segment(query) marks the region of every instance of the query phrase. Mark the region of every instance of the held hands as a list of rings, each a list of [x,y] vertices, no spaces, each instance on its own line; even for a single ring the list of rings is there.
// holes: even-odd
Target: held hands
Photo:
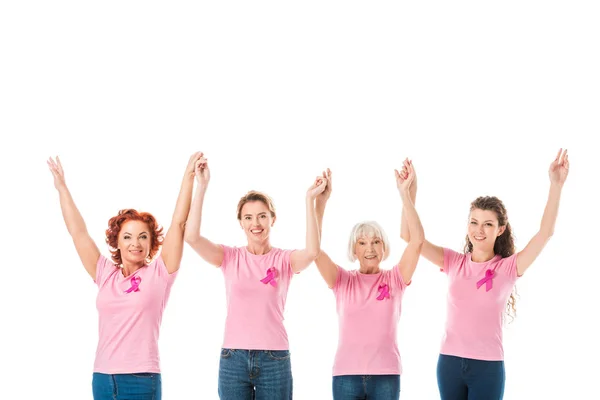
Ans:
[[[51,157],[47,160],[48,166],[54,178],[54,185],[57,190],[61,189],[62,187],[66,187],[65,179],[64,176],[64,172],[60,160],[58,156],[57,155],[55,159]]]
[[[396,181],[398,190],[402,196],[409,193],[409,189],[414,189],[416,186],[416,174],[413,166],[411,161],[406,158],[403,162],[403,167],[401,171],[395,170]]]
[[[329,168],[325,171],[323,171],[322,175],[322,179],[325,179],[327,184],[326,185],[325,190],[316,197],[317,203],[321,204],[325,204],[329,198],[331,194],[332,190],[332,174]]]
[[[307,194],[307,199],[314,200],[324,195],[327,190],[329,183],[326,172],[323,172],[323,176],[317,176],[312,186],[308,189]],[[331,191],[329,187],[329,195]],[[329,177],[331,174],[329,170]]]
[[[198,161],[201,157],[202,159],[203,153],[201,152],[196,152],[190,156],[188,163],[186,167],[185,174],[186,177],[190,177],[193,179],[195,175],[195,169],[196,161]]]
[[[562,188],[566,180],[569,170],[569,162],[566,148],[563,152],[562,147],[558,152],[558,153],[555,159],[551,164],[549,170],[549,175],[551,184],[555,184]]]
[[[199,185],[204,186],[202,187],[207,187],[210,180],[210,171],[208,165],[207,158],[205,158],[202,152],[199,152],[194,154],[190,160],[191,164],[193,158],[193,168],[194,174]]]

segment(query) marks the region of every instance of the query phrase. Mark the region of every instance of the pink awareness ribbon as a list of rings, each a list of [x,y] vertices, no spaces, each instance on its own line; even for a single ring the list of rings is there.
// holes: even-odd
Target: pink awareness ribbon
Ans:
[[[276,273],[276,269],[272,267],[267,270],[267,275],[262,279],[260,281],[265,284],[270,284],[275,287],[277,284],[275,278]]]
[[[492,280],[494,275],[494,271],[487,269],[485,275],[485,277],[478,281],[477,284],[477,289],[479,289],[485,282],[486,286],[486,292],[487,292],[492,289]]]
[[[387,284],[383,284],[385,285],[379,285],[378,291],[380,292],[379,296],[375,299],[379,300],[383,300],[386,298],[390,299],[389,288]]]
[[[127,290],[124,292],[127,293],[135,292],[139,291],[139,285],[141,281],[141,277],[137,276],[133,276],[130,281],[131,283],[131,287]]]

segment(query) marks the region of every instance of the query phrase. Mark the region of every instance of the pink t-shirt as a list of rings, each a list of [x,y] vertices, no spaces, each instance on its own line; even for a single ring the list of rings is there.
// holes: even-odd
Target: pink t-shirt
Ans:
[[[338,266],[338,276],[333,289],[336,299],[339,324],[339,341],[333,369],[333,376],[346,375],[398,375],[402,373],[401,360],[397,342],[397,327],[401,312],[401,301],[406,285],[403,280],[398,267],[394,266],[391,270],[383,270],[376,274],[363,274],[356,270],[348,271]]]
[[[444,249],[444,266],[443,271],[449,275],[449,286],[447,300],[447,320],[441,348],[441,354],[488,361],[499,361],[504,359],[502,340],[502,317],[508,300],[517,279],[516,254],[506,258],[497,255],[487,262],[479,263],[471,261],[471,253],[463,254],[455,252],[449,249]]]
[[[290,256],[293,250],[282,250],[274,247],[267,253],[263,255],[256,255],[249,252],[246,247],[230,247],[222,245],[224,252],[223,261],[221,267],[225,278],[227,310],[223,347],[235,349],[262,350],[289,350],[287,333],[283,324],[284,318],[283,314],[289,286],[293,273],[291,265]]]
[[[99,315],[99,339],[94,368],[94,372],[110,374],[145,372],[150,373],[160,373],[158,344],[159,332],[163,311],[167,302],[173,282],[177,273],[169,274],[161,256],[127,277],[123,275],[121,268],[105,257],[101,255],[97,263],[96,282],[99,288],[96,303]]]

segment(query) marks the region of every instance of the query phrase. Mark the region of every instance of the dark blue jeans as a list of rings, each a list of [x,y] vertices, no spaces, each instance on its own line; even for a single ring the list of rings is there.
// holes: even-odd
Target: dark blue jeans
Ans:
[[[342,376],[334,376],[332,381],[333,399],[336,400],[398,400],[400,395],[400,375],[346,375]]]
[[[109,374],[93,373],[92,387],[94,400],[161,400],[161,375],[157,373]]]
[[[220,399],[225,400],[291,400],[293,383],[291,368],[290,354],[288,350],[256,350],[222,349],[220,359],[218,389]]]
[[[505,376],[504,361],[487,361],[464,358],[440,354],[437,367],[437,377],[440,394],[442,400],[502,400],[504,392]]]

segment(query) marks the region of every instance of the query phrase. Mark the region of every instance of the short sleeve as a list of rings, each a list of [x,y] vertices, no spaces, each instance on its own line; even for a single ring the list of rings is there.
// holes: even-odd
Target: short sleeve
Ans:
[[[291,269],[291,254],[297,250],[291,249],[293,250],[282,250],[283,254],[283,263]]]
[[[510,277],[516,279],[520,277],[517,270],[517,253],[512,255],[501,260],[500,261],[499,269]]]
[[[116,267],[115,263],[111,260],[107,258],[102,255],[100,255],[96,265],[96,278],[94,281],[100,288],[106,281],[110,275],[110,274]]]
[[[172,284],[175,279],[177,275],[179,270],[173,273],[169,273],[169,272],[163,259],[162,256],[160,256],[152,262],[151,265],[153,264],[157,274],[163,280],[167,281],[167,283]]]
[[[224,271],[228,265],[234,257],[235,248],[224,245],[221,245],[221,246],[223,250],[223,259],[220,268]]]
[[[290,249],[292,250],[281,250],[282,263],[283,265],[281,266],[291,269],[291,254],[296,250]]]
[[[455,267],[460,264],[465,255],[454,251],[445,247],[443,250],[444,254],[444,266],[442,272],[447,274]]]
[[[281,250],[281,254],[280,255],[282,264],[281,271],[286,274],[287,274],[290,279],[294,274],[291,264],[291,254],[297,250],[291,249],[287,250]]]
[[[341,267],[336,265],[336,266],[338,270],[336,281],[333,287],[332,288],[332,289],[336,294],[339,289],[347,286],[350,278],[350,275],[348,271]]]
[[[406,283],[404,281],[398,265],[395,265],[390,272],[391,273],[392,281],[394,286],[401,289],[403,291],[411,284],[412,280],[410,282]]]

